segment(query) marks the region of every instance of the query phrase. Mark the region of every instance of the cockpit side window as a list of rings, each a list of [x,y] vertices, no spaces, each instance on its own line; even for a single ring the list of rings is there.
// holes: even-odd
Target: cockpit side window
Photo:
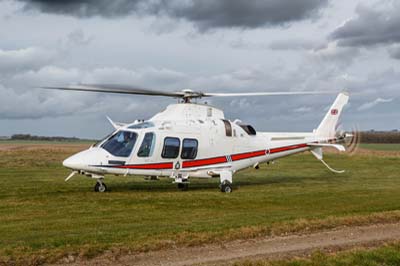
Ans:
[[[134,132],[123,131],[119,131],[114,135],[107,140],[101,147],[107,151],[111,154],[115,156],[122,157],[129,157],[133,149],[137,139],[137,134]]]
[[[166,137],[164,140],[164,145],[162,153],[162,158],[168,158],[173,159],[178,157],[180,148],[180,139],[178,138],[170,137]]]
[[[137,154],[138,157],[148,157],[152,155],[154,146],[155,138],[154,133],[150,132],[148,133],[146,133],[143,139],[143,141],[141,145]]]

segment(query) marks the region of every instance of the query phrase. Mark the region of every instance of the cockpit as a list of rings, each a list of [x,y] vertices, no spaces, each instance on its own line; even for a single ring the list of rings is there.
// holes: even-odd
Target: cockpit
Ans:
[[[142,132],[141,129],[145,129],[150,128],[155,126],[153,122],[143,122],[139,123],[133,124],[125,128],[120,129],[107,136],[100,141],[96,143],[93,147],[101,148],[105,150],[112,155],[118,157],[130,157],[137,141],[141,141],[140,147],[138,148],[137,157],[148,157],[152,156],[155,145],[155,133],[151,132]]]
[[[100,146],[102,148],[109,152],[111,154],[118,157],[129,157],[135,145],[138,136],[137,133],[129,131],[118,131],[117,133],[113,135]]]

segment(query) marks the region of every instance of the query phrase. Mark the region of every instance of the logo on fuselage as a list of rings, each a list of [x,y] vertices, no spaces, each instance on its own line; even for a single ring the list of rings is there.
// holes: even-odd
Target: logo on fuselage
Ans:
[[[337,115],[338,113],[338,109],[332,109],[331,111],[331,115]]]

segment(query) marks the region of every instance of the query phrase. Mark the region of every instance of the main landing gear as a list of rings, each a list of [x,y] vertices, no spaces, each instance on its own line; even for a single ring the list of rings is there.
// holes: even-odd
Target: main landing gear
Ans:
[[[98,179],[95,186],[94,187],[94,191],[97,192],[106,192],[107,190],[107,186],[103,183],[101,179]]]
[[[220,184],[220,191],[226,193],[231,193],[232,191],[232,185],[229,181],[225,181],[225,182]]]
[[[178,189],[180,189],[182,191],[187,191],[189,187],[189,183],[188,182],[186,183],[177,183]]]
[[[222,171],[220,174],[220,188],[221,192],[227,193],[231,193],[232,191],[232,172],[230,171]]]
[[[180,189],[182,191],[187,191],[189,187],[189,175],[186,174],[184,175],[180,173],[176,173],[171,176],[173,179],[174,177],[174,183],[176,183],[179,190]]]

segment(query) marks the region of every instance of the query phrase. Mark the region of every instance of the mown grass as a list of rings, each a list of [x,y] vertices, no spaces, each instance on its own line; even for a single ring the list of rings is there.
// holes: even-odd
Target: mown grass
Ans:
[[[323,266],[351,266],[355,265],[360,266],[393,266],[400,265],[400,243],[394,243],[372,250],[368,249],[364,250],[359,250],[348,252],[343,252],[336,254],[328,254],[321,252],[315,252],[309,259],[297,259],[287,260],[269,261],[265,260],[251,261],[246,261],[235,263],[234,266]]]
[[[388,144],[390,143],[381,144],[363,143],[359,145],[362,148],[374,150],[383,151],[400,151],[400,144],[398,143],[394,143]]]
[[[95,181],[79,175],[66,184],[63,179],[70,173],[61,166],[61,160],[77,150],[55,147],[50,149],[0,151],[0,257],[7,262],[39,264],[46,261],[53,261],[67,254],[92,257],[108,249],[113,249],[119,252],[140,251],[185,245],[195,245],[211,242],[303,231],[312,231],[340,226],[400,221],[400,198],[399,157],[383,156],[343,156],[328,154],[325,159],[337,168],[347,169],[346,174],[338,175],[329,172],[308,153],[283,159],[272,165],[262,165],[261,170],[246,170],[236,175],[234,181],[235,189],[232,194],[224,194],[218,191],[218,180],[192,181],[189,192],[181,192],[167,179],[156,181],[145,181],[141,178],[123,177],[111,177],[105,181],[111,193],[95,193],[91,191]]]

